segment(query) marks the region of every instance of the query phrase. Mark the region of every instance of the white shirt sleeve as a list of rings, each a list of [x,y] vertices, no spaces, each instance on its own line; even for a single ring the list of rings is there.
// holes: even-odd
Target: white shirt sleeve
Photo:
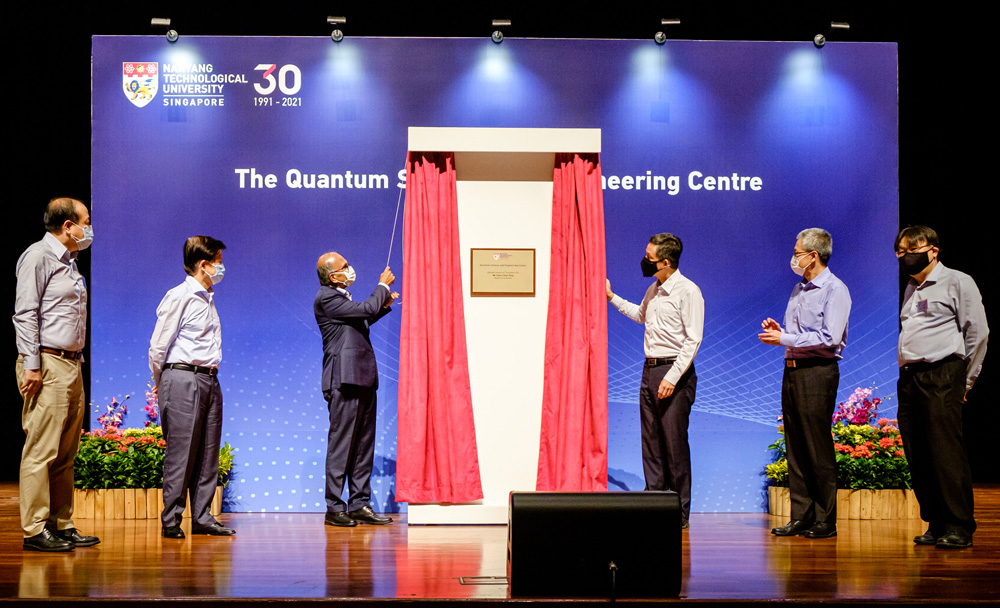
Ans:
[[[684,337],[682,347],[669,371],[665,376],[665,380],[670,383],[676,385],[695,357],[703,339],[704,317],[704,299],[699,289],[694,288],[683,299],[681,306],[681,320],[683,324]]]
[[[150,342],[150,347],[148,355],[149,361],[149,367],[152,373],[154,386],[158,385],[167,352],[170,346],[178,335],[183,308],[181,299],[172,297],[168,294],[157,308],[157,321]]]

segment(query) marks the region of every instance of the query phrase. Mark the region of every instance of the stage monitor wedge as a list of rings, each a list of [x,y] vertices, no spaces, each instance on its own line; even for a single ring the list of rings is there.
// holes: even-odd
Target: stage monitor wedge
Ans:
[[[682,562],[680,500],[675,492],[616,492],[600,493],[540,492],[510,492],[509,505],[508,548],[507,565],[511,597],[580,597],[633,598],[676,597],[680,591]]]

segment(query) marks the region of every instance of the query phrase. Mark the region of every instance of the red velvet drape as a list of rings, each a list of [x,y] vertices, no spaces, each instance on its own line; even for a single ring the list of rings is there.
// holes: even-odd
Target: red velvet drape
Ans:
[[[599,158],[597,154],[557,154],[554,167],[550,283],[545,352],[545,363],[540,446],[536,490],[598,491],[607,489],[607,453],[608,371],[606,277],[603,202]]]
[[[464,502],[483,498],[477,451],[468,366],[460,260],[456,178],[454,154],[410,152],[408,156],[403,241],[403,281],[400,351],[396,499],[402,502]]]

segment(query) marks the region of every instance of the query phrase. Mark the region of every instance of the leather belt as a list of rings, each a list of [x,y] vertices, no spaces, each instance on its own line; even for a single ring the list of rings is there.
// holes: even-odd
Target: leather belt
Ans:
[[[785,366],[788,368],[807,368],[826,365],[837,364],[837,358],[817,357],[808,357],[810,358],[789,359],[785,359]]]
[[[212,376],[217,376],[218,372],[218,368],[206,367],[181,363],[172,363],[164,365],[164,369],[171,369],[196,373]]]
[[[75,361],[80,359],[82,355],[82,351],[72,351],[60,349],[56,349],[47,347],[39,347],[39,352],[54,355],[66,359]]]
[[[651,358],[647,357],[645,360],[645,366],[649,367],[653,367],[667,364],[675,362],[675,358]]]
[[[962,360],[958,355],[952,354],[945,358],[935,362],[921,361],[904,364],[901,368],[904,371],[908,373],[927,371],[931,370],[953,361]]]

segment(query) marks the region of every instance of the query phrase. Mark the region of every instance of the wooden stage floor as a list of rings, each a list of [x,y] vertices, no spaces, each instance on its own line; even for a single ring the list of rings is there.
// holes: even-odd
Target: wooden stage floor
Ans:
[[[234,538],[190,537],[180,541],[161,539],[158,520],[112,521],[76,520],[83,533],[100,535],[103,543],[62,555],[22,551],[15,484],[0,485],[0,601],[36,598],[68,603],[91,599],[137,605],[156,598],[199,600],[215,605],[237,598],[285,598],[281,606],[333,599],[355,606],[401,600],[458,600],[462,605],[494,604],[509,597],[507,584],[462,584],[460,577],[504,577],[506,570],[506,528],[502,526],[405,526],[405,514],[392,526],[360,526],[351,530],[324,526],[322,514],[225,514],[220,518],[239,532]],[[841,521],[836,539],[775,538],[768,530],[785,522],[764,514],[692,514],[690,529],[683,533],[683,582],[680,601],[703,603],[790,601],[797,604],[942,603],[997,603],[1000,599],[1000,487],[976,487],[978,529],[973,549],[950,551],[913,545],[911,538],[926,529],[920,521]],[[622,521],[608,525],[633,526],[640,524]]]

